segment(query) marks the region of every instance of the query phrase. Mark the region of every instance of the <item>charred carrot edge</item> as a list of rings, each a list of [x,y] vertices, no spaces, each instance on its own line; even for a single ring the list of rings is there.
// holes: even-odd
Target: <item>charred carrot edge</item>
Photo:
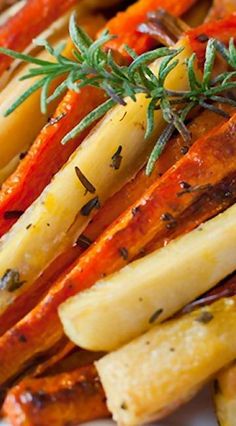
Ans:
[[[74,0],[29,0],[20,10],[3,25],[0,28],[0,46],[19,51],[23,51],[31,42],[31,41],[64,13],[78,1]],[[12,59],[4,55],[0,55],[0,74],[8,68],[12,61]]]
[[[34,283],[34,286],[16,300],[13,305],[8,308],[0,318],[0,336],[4,333],[32,309],[39,301],[42,296],[49,288],[52,282],[56,280],[62,272],[65,276],[65,272],[90,244],[123,212],[131,205],[143,195],[141,194],[155,182],[178,160],[185,154],[188,149],[184,144],[180,136],[173,139],[160,159],[157,163],[153,173],[150,177],[146,177],[145,170],[140,171],[134,179],[123,187],[120,191],[110,198],[98,212],[91,223],[90,223],[82,236],[78,241],[77,246],[71,248],[54,261],[41,277]],[[196,117],[189,126],[189,130],[192,135],[191,143],[195,142],[196,140],[217,125],[224,122],[224,119],[211,112],[206,110]],[[227,108],[227,112],[232,112],[231,108]]]
[[[62,426],[66,424],[75,424],[102,418],[108,417],[109,413],[106,404],[106,397],[98,377],[98,373],[93,365],[87,366],[68,373],[63,373],[52,377],[37,379],[26,379],[12,389],[8,394],[4,403],[3,409],[4,413],[10,421],[13,426],[34,426],[39,425],[44,426],[53,425]]]
[[[145,247],[158,235],[163,241],[169,229],[178,227],[178,218],[206,192],[214,185],[218,185],[225,179],[235,172],[236,148],[236,113],[232,118],[226,123],[195,142],[189,152],[145,192],[141,198],[114,222],[76,263],[70,273],[61,278],[51,289],[42,301],[14,327],[0,338],[0,383],[2,384],[19,371],[40,351],[45,351],[58,341],[64,334],[57,313],[58,306],[69,297],[91,286],[102,277],[119,269],[140,254]],[[217,204],[223,205],[227,193],[223,193]],[[209,216],[211,216],[211,209],[209,204]],[[200,209],[199,218],[203,214]]]
[[[212,21],[204,24],[194,29],[188,31],[187,34],[191,46],[194,52],[195,52],[200,63],[204,62],[206,46],[208,39],[212,37],[217,39],[222,42],[227,44],[230,38],[236,36],[236,13],[233,13],[224,19],[220,20]]]
[[[117,38],[111,41],[107,45],[107,49],[112,49],[119,52],[128,59],[129,57],[124,48],[125,45],[128,45],[135,50],[137,54],[139,54],[154,47],[156,43],[153,38],[146,35],[141,34],[138,30],[139,25],[146,21],[148,12],[157,10],[159,8],[163,8],[175,16],[180,16],[188,10],[197,0],[183,0],[179,1],[173,0],[140,0],[128,8],[127,11],[119,13],[108,23],[106,27],[110,32],[112,34],[118,35]]]

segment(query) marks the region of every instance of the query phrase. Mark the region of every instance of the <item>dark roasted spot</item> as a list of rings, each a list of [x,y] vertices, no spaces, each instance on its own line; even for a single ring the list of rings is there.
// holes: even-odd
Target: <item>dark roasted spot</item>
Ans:
[[[26,230],[30,229],[32,226],[32,224],[28,224],[26,227]]]
[[[171,347],[173,348],[170,348],[170,352],[175,352],[175,348]]]
[[[214,390],[216,394],[220,394],[221,392],[221,390],[220,385],[218,380],[215,380],[214,383]]]
[[[100,203],[99,198],[100,197],[96,196],[87,203],[81,208],[80,212],[82,216],[89,216],[89,215],[93,209],[99,209],[100,207]]]
[[[209,39],[209,37],[205,34],[201,34],[196,37],[196,38],[199,42],[204,43],[208,41]]]
[[[4,212],[4,219],[9,220],[14,219],[18,219],[23,215],[24,211],[16,210],[11,210],[13,211],[8,211]]]
[[[155,322],[160,316],[163,312],[163,311],[162,307],[161,309],[156,310],[152,315],[149,320],[149,324],[151,324]]]
[[[18,339],[20,343],[26,343],[27,342],[27,338],[22,334],[18,336],[20,337]]]
[[[121,247],[119,250],[119,252],[121,256],[121,258],[122,256],[124,260],[128,260],[128,251],[125,247]]]

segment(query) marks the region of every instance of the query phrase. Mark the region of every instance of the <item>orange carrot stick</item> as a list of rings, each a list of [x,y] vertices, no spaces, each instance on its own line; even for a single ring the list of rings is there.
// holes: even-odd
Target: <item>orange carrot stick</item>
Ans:
[[[77,2],[76,0],[28,0],[22,9],[21,9],[3,25],[0,28],[0,46],[3,47],[19,51],[23,51],[31,42],[33,38],[34,38],[39,34]],[[12,61],[10,57],[4,55],[0,55],[0,74],[8,68]]]
[[[56,283],[41,302],[25,317],[15,326],[0,338],[0,383],[3,383],[20,371],[31,360],[37,355],[38,351],[45,351],[57,342],[64,334],[57,313],[58,306],[69,297],[93,285],[98,279],[119,269],[141,253],[143,249],[158,235],[163,239],[165,232],[172,228],[178,227],[178,218],[197,201],[200,196],[209,190],[212,186],[220,184],[224,179],[236,172],[236,113],[228,122],[197,141],[185,156],[158,181],[147,190],[140,199],[115,221],[74,265],[73,269]],[[217,202],[223,205],[227,190]],[[201,218],[201,209],[198,216]],[[211,217],[211,209],[208,213]],[[192,226],[196,226],[195,220]]]
[[[140,171],[134,179],[123,187],[120,191],[110,198],[98,212],[79,239],[77,246],[71,248],[54,261],[44,273],[34,284],[34,286],[16,299],[0,317],[0,336],[4,333],[32,309],[39,301],[43,294],[49,289],[51,282],[55,281],[61,273],[65,274],[65,270],[71,266],[71,265],[94,240],[126,209],[142,196],[143,192],[149,188],[151,184],[155,182],[178,160],[185,154],[187,149],[181,137],[177,135],[170,143],[157,163],[155,168],[151,176],[147,177],[144,170]],[[199,138],[205,134],[214,127],[224,122],[226,120],[207,109],[195,118],[189,126],[189,130],[192,135],[191,144]],[[227,107],[228,112],[232,112],[232,109]]]
[[[63,426],[66,424],[77,424],[101,418],[107,417],[110,415],[107,408],[105,394],[95,368],[92,364],[86,367],[80,368],[71,372],[59,374],[55,376],[38,379],[26,379],[9,391],[4,403],[3,410],[4,414],[8,417],[12,426],[45,426],[52,425]]]
[[[135,50],[138,55],[154,47],[156,43],[152,38],[147,35],[141,34],[138,30],[139,25],[146,21],[148,12],[153,11],[159,8],[163,8],[175,16],[180,16],[189,9],[197,0],[183,0],[179,1],[173,0],[140,0],[128,8],[127,11],[119,13],[105,26],[110,32],[112,34],[118,35],[116,39],[110,41],[107,45],[108,48],[118,51],[127,58],[129,57],[124,48],[125,45],[127,45]]]
[[[215,38],[219,40],[224,43],[228,44],[230,38],[236,36],[236,13],[233,13],[224,19],[220,20],[212,21],[204,24],[194,29],[188,31],[187,34],[191,46],[194,52],[196,52],[197,57],[200,63],[204,63],[205,55],[206,45],[209,38]]]

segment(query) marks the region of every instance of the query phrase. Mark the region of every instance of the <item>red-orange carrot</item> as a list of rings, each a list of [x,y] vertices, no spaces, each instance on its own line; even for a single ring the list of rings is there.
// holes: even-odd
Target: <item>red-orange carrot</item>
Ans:
[[[212,37],[217,39],[224,43],[228,44],[230,38],[236,36],[236,13],[233,13],[225,18],[225,19],[213,21],[204,24],[194,29],[188,31],[187,34],[191,46],[194,52],[196,52],[197,57],[200,63],[204,63],[205,55],[206,45],[209,38]]]
[[[44,30],[78,1],[76,0],[27,0],[25,5],[12,17],[4,24],[0,28],[0,46],[22,52],[31,42],[33,38],[34,38]],[[12,61],[10,57],[0,54],[0,74],[9,67]]]
[[[236,0],[214,0],[211,8],[207,17],[207,21],[209,21],[217,19],[223,19],[228,15],[233,13],[236,9]]]
[[[137,202],[133,205],[112,224],[80,259],[75,263],[74,268],[54,285],[43,300],[25,317],[14,327],[0,338],[0,383],[3,383],[23,368],[40,351],[45,351],[58,341],[64,334],[57,313],[58,306],[69,297],[92,285],[105,274],[109,274],[119,269],[141,253],[145,247],[158,235],[163,239],[166,231],[172,228],[178,228],[178,218],[195,203],[198,198],[212,187],[236,172],[236,113],[228,122],[197,141],[185,156],[158,181],[151,186]],[[228,196],[226,190],[222,195],[223,199],[218,200],[219,205],[224,204],[224,198]],[[199,214],[200,220],[202,214],[200,209]],[[196,226],[195,221],[192,226]]]
[[[65,274],[65,270],[75,261],[88,246],[90,242],[92,242],[126,209],[142,196],[143,192],[155,182],[178,160],[185,154],[187,149],[181,137],[177,135],[169,144],[158,162],[151,176],[147,177],[144,170],[140,171],[134,179],[123,187],[120,191],[110,198],[98,212],[86,229],[78,242],[77,246],[71,248],[54,261],[44,273],[34,284],[34,286],[16,299],[0,317],[0,336],[4,333],[32,309],[39,301],[42,296],[49,288],[52,282],[56,280],[62,272]],[[206,109],[196,117],[189,126],[189,130],[192,135],[191,144],[199,138],[205,134],[214,127],[224,122],[225,119]],[[226,107],[228,112],[232,112],[233,108]]]
[[[106,398],[95,367],[91,365],[66,373],[62,373],[55,376],[36,379],[26,379],[9,391],[3,406],[3,411],[12,425],[13,426],[45,426],[52,425],[63,426],[66,424],[79,424],[84,422],[107,417],[110,415],[106,404]]]
[[[155,46],[156,42],[153,38],[147,35],[141,34],[138,30],[139,25],[146,21],[148,12],[157,10],[159,8],[163,8],[175,16],[180,16],[189,9],[197,0],[183,0],[179,1],[173,0],[140,0],[131,6],[124,12],[118,13],[105,27],[111,32],[109,33],[117,35],[116,39],[110,41],[107,45],[107,47],[119,52],[128,59],[128,55],[124,48],[125,45],[127,45],[135,50],[137,54],[140,54],[147,50],[149,50]]]

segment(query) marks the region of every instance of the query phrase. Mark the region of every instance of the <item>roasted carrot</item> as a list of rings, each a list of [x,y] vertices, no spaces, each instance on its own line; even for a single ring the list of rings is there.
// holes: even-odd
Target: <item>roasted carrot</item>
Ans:
[[[40,278],[34,284],[34,286],[16,299],[0,317],[0,336],[4,333],[32,309],[39,301],[42,296],[49,288],[52,282],[56,280],[62,272],[65,274],[65,271],[100,234],[126,209],[142,196],[142,193],[162,176],[175,162],[181,158],[189,147],[186,147],[181,137],[177,135],[171,142],[157,163],[153,173],[150,177],[146,177],[145,170],[140,171],[134,179],[123,187],[120,191],[110,198],[98,212],[79,239],[77,245],[71,248],[54,261]],[[205,110],[196,117],[189,126],[189,130],[192,135],[191,143],[195,142],[197,139],[205,134],[214,127],[225,121],[224,117],[218,117],[215,113]],[[227,107],[228,112],[232,112],[232,109]]]
[[[140,33],[138,30],[139,25],[146,21],[148,12],[154,11],[159,8],[163,8],[175,16],[180,16],[189,9],[197,0],[183,0],[179,1],[173,0],[138,0],[135,4],[130,6],[127,11],[119,13],[105,26],[112,34],[118,35],[116,39],[112,40],[107,44],[107,48],[111,48],[113,50],[118,51],[128,59],[129,57],[124,48],[125,45],[127,45],[135,50],[139,54],[154,47],[156,41],[151,37]]]
[[[29,152],[17,169],[4,184],[0,193],[0,237],[9,230],[17,219],[17,211],[20,215],[36,199],[54,175],[66,161],[75,148],[79,145],[86,133],[79,136],[73,143],[69,143],[66,147],[62,147],[60,143],[63,136],[75,126],[84,116],[98,105],[104,99],[101,93],[97,90],[90,88],[85,88],[79,94],[69,91],[58,108],[52,119],[51,123],[42,130]],[[121,34],[126,29],[118,19],[112,33]],[[134,37],[133,43],[138,43],[140,39],[135,36],[137,28],[133,28],[129,33],[130,40]],[[183,9],[179,6],[176,7],[176,13],[180,13],[192,4],[186,1]],[[165,6],[167,0],[158,0],[159,6]],[[121,14],[125,20],[126,13],[129,18],[130,8]],[[124,42],[117,38],[116,45],[116,50],[119,50],[119,44]],[[175,0],[168,0],[170,8],[176,4]],[[135,13],[139,14],[139,8],[133,10],[132,14],[135,18]],[[151,9],[151,3],[146,6],[145,12]],[[143,45],[141,54],[148,46]],[[175,13],[175,6],[172,12]],[[143,0],[140,4],[144,5]]]
[[[56,283],[38,305],[15,326],[0,338],[0,383],[4,383],[18,372],[41,351],[46,351],[62,337],[63,333],[57,313],[58,306],[69,297],[92,285],[105,274],[109,274],[119,269],[141,253],[144,248],[158,235],[164,242],[166,233],[171,228],[178,228],[178,218],[205,193],[214,185],[218,185],[225,179],[235,173],[236,150],[235,145],[236,113],[229,121],[194,143],[187,154],[145,192],[142,197],[114,222],[75,264],[73,269]],[[224,198],[228,196],[226,190],[218,201],[218,205],[224,204]],[[191,218],[192,227],[196,227],[196,221],[192,222]],[[208,214],[210,218],[212,213],[210,209]],[[202,214],[200,209],[199,214],[200,219]]]
[[[214,0],[211,8],[207,17],[208,22],[209,21],[217,19],[222,19],[226,16],[235,12],[236,8],[236,1],[234,0]]]
[[[217,39],[224,43],[228,44],[231,37],[235,38],[236,32],[236,13],[234,13],[221,20],[211,21],[200,26],[195,29],[189,30],[187,33],[191,47],[196,54],[198,59],[200,63],[204,62],[206,46],[208,39],[212,37]]]
[[[76,4],[76,0],[28,0],[24,6],[12,17],[3,25],[0,28],[0,46],[19,51],[23,51],[31,42],[32,40],[71,7]],[[4,55],[0,55],[0,74],[8,68],[12,61],[10,57]]]
[[[52,377],[37,379],[26,379],[9,391],[2,410],[13,426],[44,426],[52,425],[63,426],[66,424],[77,424],[96,419],[108,417],[110,415],[106,405],[106,398],[95,367],[92,365],[87,366],[68,373],[63,373]]]

